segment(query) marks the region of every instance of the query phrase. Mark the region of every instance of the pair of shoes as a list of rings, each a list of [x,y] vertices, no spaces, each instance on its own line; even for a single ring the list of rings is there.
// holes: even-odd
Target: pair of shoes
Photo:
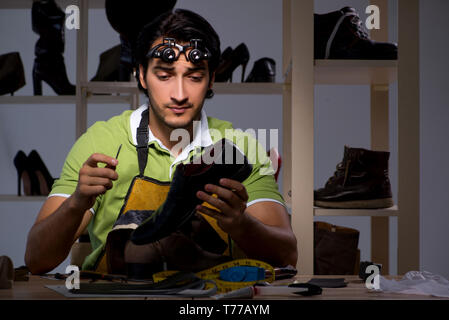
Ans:
[[[76,91],[76,87],[69,82],[63,57],[65,42],[64,36],[65,22],[65,12],[56,4],[54,0],[41,0],[33,2],[32,9],[32,30],[41,36],[36,43],[35,48],[35,57],[32,76],[33,76],[33,83],[34,95],[42,95],[42,81],[44,81],[59,95],[75,95]]]
[[[242,69],[241,82],[244,82],[246,67],[250,57],[249,51],[245,43],[241,43],[234,49],[228,47],[223,51],[221,55],[220,62],[215,73],[215,82],[232,82],[232,76],[235,69],[241,65],[242,65]]]
[[[196,157],[188,164],[179,164],[176,169],[165,202],[147,219],[135,229],[131,235],[131,240],[134,244],[138,245],[150,243],[161,239],[180,229],[195,214],[197,205],[203,202],[197,198],[196,193],[201,190],[203,191],[206,184],[210,184],[219,185],[220,178],[227,178],[243,182],[252,173],[252,167],[245,155],[241,153],[235,145],[226,139],[222,139],[215,144],[205,149],[203,155]]]
[[[0,95],[3,95],[9,93],[13,96],[13,93],[21,88],[25,85],[25,80],[24,69],[22,61],[19,52],[11,52],[9,53],[0,55]]]
[[[345,7],[340,10],[323,14],[314,14],[314,53],[315,59],[364,59],[393,60],[397,59],[397,44],[385,42],[377,42],[370,39],[356,10],[350,7]]]
[[[329,178],[324,187],[314,191],[314,202],[315,206],[331,208],[342,208],[346,209],[365,208],[373,209],[380,208],[387,208],[393,206],[391,187],[388,175],[388,166],[389,152],[373,151],[361,148],[352,148],[345,146],[344,151],[344,156],[342,162],[337,165],[337,170],[332,177]]]
[[[246,82],[275,82],[276,68],[276,62],[271,58],[265,57],[255,61],[253,68],[245,81]]]
[[[19,150],[14,158],[14,163],[17,170],[18,178],[18,195],[21,196],[21,183],[23,180],[23,189],[25,195],[48,195],[50,191],[54,181],[47,168],[36,150],[31,151],[28,156],[21,150]]]

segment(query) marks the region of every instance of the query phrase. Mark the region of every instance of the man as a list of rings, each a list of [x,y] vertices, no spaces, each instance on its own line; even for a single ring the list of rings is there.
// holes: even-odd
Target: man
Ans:
[[[233,129],[230,123],[206,116],[203,107],[204,100],[211,97],[215,70],[219,62],[220,44],[217,34],[206,20],[191,11],[178,9],[174,12],[167,12],[143,29],[139,38],[136,50],[139,86],[149,98],[149,103],[134,111],[129,110],[105,122],[98,122],[91,127],[76,142],[68,155],[59,179],[55,183],[49,197],[42,206],[35,223],[29,233],[25,261],[33,274],[48,272],[61,263],[68,255],[73,244],[87,227],[94,250],[83,263],[83,269],[95,269],[106,242],[107,235],[112,228],[122,207],[133,177],[139,173],[136,146],[136,130],[146,109],[148,109],[148,158],[144,176],[160,181],[170,181],[177,164],[190,160],[200,147],[207,147],[217,141],[209,132],[223,132]],[[296,239],[290,227],[288,215],[273,176],[261,173],[261,161],[255,161],[251,176],[242,183],[228,179],[220,179],[220,185],[206,185],[204,190],[198,192],[197,197],[215,208],[198,205],[197,210],[215,219],[219,227],[226,232],[248,257],[263,260],[277,266],[296,265],[297,257]],[[186,130],[190,139],[187,143],[182,143],[174,133],[178,129]],[[121,144],[120,160],[113,158]],[[199,121],[200,130],[194,130],[194,121]],[[163,51],[170,47],[174,52]]]

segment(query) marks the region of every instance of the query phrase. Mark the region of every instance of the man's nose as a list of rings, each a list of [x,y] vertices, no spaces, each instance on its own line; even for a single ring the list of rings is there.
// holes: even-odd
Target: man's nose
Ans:
[[[176,81],[173,88],[172,89],[171,99],[180,105],[184,104],[188,101],[188,97],[187,92],[184,86],[184,82],[182,77],[179,77]]]

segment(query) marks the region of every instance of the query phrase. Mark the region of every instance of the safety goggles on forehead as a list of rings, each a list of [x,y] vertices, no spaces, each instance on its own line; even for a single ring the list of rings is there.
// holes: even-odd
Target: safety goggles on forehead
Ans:
[[[161,58],[164,62],[171,63],[178,60],[179,56],[184,53],[186,60],[195,64],[203,60],[208,60],[211,55],[208,49],[203,46],[201,39],[191,39],[189,44],[184,46],[177,44],[175,38],[164,38],[163,42],[150,49],[150,50],[146,56],[148,58]],[[177,55],[175,48],[179,51]]]

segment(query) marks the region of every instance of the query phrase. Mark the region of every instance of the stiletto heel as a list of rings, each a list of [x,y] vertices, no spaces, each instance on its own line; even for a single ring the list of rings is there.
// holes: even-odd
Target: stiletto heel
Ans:
[[[242,69],[241,82],[244,82],[245,76],[246,67],[248,62],[242,64]]]
[[[34,95],[42,95],[42,80],[37,73],[34,67],[33,69],[33,87]]]
[[[265,57],[255,61],[253,68],[249,74],[245,82],[275,82],[276,68],[276,64],[274,60],[270,58]]]

